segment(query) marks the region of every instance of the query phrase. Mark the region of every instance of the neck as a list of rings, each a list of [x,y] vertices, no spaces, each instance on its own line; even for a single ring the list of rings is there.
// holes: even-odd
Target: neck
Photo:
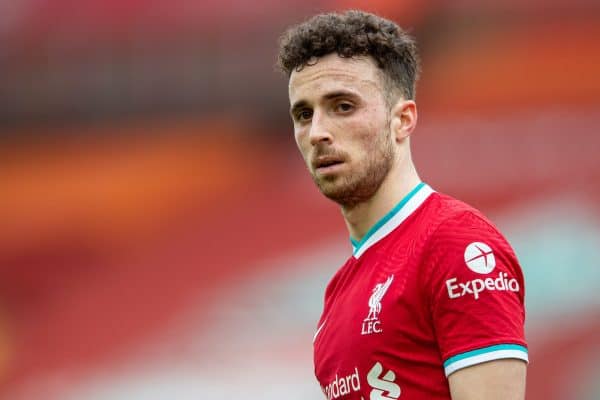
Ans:
[[[342,212],[350,235],[354,240],[359,241],[364,237],[366,233],[413,189],[421,181],[412,163],[409,159],[406,166],[399,168],[397,164],[385,178],[377,192],[368,200],[350,207],[342,207]]]

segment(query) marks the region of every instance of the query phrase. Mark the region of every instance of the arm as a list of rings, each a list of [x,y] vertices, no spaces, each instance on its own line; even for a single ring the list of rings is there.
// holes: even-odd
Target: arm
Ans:
[[[452,400],[474,400],[478,399],[495,400],[523,400],[525,397],[526,363],[523,361],[515,359],[502,359],[471,366],[457,371],[452,374],[448,377]]]
[[[427,267],[429,281],[426,283],[431,301],[431,314],[445,370],[453,400],[524,400],[526,368],[528,352],[524,336],[524,281],[518,261],[510,246],[498,231],[485,220],[472,213],[467,213],[444,223],[436,233]],[[479,264],[467,262],[474,258],[482,260]],[[491,255],[484,261],[485,253]],[[491,265],[487,270],[481,267]]]

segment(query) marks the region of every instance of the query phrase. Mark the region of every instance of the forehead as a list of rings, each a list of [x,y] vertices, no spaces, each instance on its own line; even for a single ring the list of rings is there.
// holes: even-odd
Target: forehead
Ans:
[[[383,89],[381,72],[372,58],[368,57],[359,57],[347,58],[341,57],[336,54],[330,54],[316,60],[316,63],[306,66],[299,71],[293,71],[289,80],[289,97],[292,104],[297,101],[320,96],[328,92],[345,89],[350,89],[360,94],[366,94],[370,92],[381,92]]]

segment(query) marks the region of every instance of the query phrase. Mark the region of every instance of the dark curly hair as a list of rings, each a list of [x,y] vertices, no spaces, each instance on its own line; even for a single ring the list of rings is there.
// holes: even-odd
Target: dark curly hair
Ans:
[[[341,57],[366,56],[372,57],[383,72],[386,88],[392,92],[387,96],[400,94],[407,99],[414,99],[416,82],[420,71],[420,62],[415,41],[395,23],[376,15],[356,10],[351,10],[344,13],[329,13],[316,15],[303,23],[288,29],[282,36],[279,44],[278,67],[289,77],[294,70],[298,71],[314,62],[314,58],[336,53]]]

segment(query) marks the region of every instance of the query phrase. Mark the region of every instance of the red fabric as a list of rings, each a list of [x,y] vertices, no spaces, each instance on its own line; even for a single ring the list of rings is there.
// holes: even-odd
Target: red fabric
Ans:
[[[366,399],[381,395],[404,400],[423,400],[450,399],[449,389],[443,366],[444,359],[456,353],[476,349],[489,344],[525,344],[523,334],[523,278],[514,254],[502,236],[476,211],[465,204],[434,192],[428,199],[394,230],[365,251],[360,258],[351,257],[332,279],[326,290],[324,309],[314,343],[315,373],[327,399]],[[518,280],[521,290],[517,293],[505,291],[481,291],[476,301],[472,295],[449,298],[446,281],[455,277],[461,281],[488,276],[470,271],[464,260],[465,247],[473,242],[487,242],[491,247],[497,264],[490,277],[502,272]],[[378,284],[386,285],[389,281],[388,289],[380,298],[380,310],[374,319],[372,314],[374,304],[370,304]]]
[[[524,278],[515,254],[505,238],[481,214],[471,211],[467,211],[462,214],[445,221],[436,231],[429,246],[431,253],[426,266],[428,296],[431,300],[429,307],[443,360],[458,354],[471,350],[498,344],[515,344],[526,346],[524,338]],[[480,242],[486,244],[492,249],[495,268],[490,273],[479,273],[467,267],[465,261],[465,250],[470,244]]]

